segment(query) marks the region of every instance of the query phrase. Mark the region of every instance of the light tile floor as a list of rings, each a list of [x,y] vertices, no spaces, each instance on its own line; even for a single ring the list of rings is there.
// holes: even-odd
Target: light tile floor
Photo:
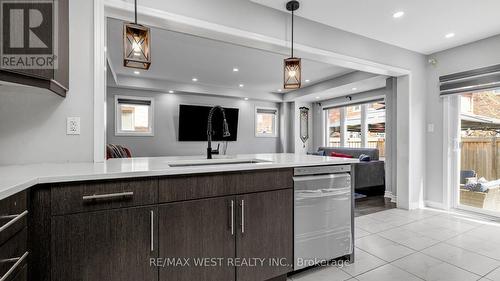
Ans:
[[[500,222],[464,214],[449,213],[428,209],[409,211],[398,209],[392,209],[355,218],[355,263],[342,267],[331,267],[315,268],[289,277],[289,281],[342,281],[346,280],[355,281],[410,281],[414,280],[445,281],[466,281],[470,280],[493,281],[500,281]]]

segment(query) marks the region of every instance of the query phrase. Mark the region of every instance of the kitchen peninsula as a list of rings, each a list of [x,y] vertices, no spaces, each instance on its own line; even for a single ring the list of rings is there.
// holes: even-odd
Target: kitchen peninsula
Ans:
[[[20,268],[16,274],[29,274],[31,280],[240,280],[285,280],[288,272],[293,271],[294,234],[294,168],[339,166],[347,172],[358,160],[293,154],[248,154],[222,157],[209,160],[194,156],[117,159],[109,160],[104,163],[48,164],[0,167],[0,209],[1,214],[15,218],[6,224],[10,230],[5,232],[16,244],[6,243],[10,256],[18,258],[12,267]],[[202,258],[219,258],[225,261],[258,258],[274,262],[259,267],[241,266],[225,263],[219,266],[160,266],[163,258],[177,258],[191,261]]]

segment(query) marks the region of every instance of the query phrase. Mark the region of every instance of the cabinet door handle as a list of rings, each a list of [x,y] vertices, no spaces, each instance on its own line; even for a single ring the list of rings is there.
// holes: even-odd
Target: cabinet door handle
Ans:
[[[1,216],[0,219],[12,219],[4,225],[0,227],[0,233],[4,231],[27,215],[28,213],[28,211],[27,210],[17,215],[13,215]]]
[[[230,221],[231,219],[230,225],[231,231],[231,235],[234,235],[234,200],[231,200],[231,210]]]
[[[0,277],[0,281],[5,281],[9,279],[9,278],[17,269],[23,262],[25,260],[29,253],[27,252],[25,252],[22,257],[6,260],[9,261],[16,261],[12,267],[6,272],[4,276]]]
[[[242,234],[245,233],[245,201],[243,200],[241,200],[241,232]]]
[[[96,194],[85,196],[82,197],[82,200],[85,201],[104,200],[109,200],[121,198],[128,198],[133,197],[134,193],[132,192],[120,192],[122,193],[103,194]]]
[[[151,246],[151,252],[154,252],[154,212],[152,209],[150,212],[151,217],[150,218],[151,230],[150,228],[151,234],[151,242],[150,240]]]

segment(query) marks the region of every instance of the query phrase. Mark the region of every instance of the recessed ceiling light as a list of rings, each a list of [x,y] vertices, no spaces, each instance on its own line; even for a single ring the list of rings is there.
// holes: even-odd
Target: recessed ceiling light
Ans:
[[[234,69],[233,67],[233,72],[238,72],[239,70],[239,69],[235,67]]]
[[[316,99],[319,99],[321,97],[317,96]]]
[[[244,84],[239,84],[239,87],[242,88],[244,87]]]
[[[355,87],[353,87],[352,90],[355,91],[358,89]]]
[[[199,80],[196,78],[192,78],[193,83],[194,82],[197,82]]]
[[[400,18],[404,16],[405,14],[405,12],[403,11],[398,11],[393,14],[393,18]]]
[[[250,98],[245,97],[244,100],[246,101]]]
[[[449,33],[445,35],[445,38],[449,39],[454,37],[455,35],[455,33]]]
[[[308,79],[306,79],[305,82],[308,83],[311,81]]]
[[[283,90],[281,89],[277,89],[278,92],[281,92]]]
[[[173,94],[175,92],[173,90],[169,90],[168,93]]]
[[[139,75],[141,73],[138,71],[134,71],[134,74]]]

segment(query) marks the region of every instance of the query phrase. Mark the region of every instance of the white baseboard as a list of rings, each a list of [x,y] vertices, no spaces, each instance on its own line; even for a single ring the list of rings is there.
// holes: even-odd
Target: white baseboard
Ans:
[[[447,210],[446,205],[444,203],[433,201],[426,200],[425,203],[424,201],[426,207],[434,208],[436,209]]]
[[[391,201],[391,203],[397,203],[397,196],[393,195],[394,194],[390,191],[388,191],[386,190],[384,194],[385,199],[386,198],[389,198]]]

